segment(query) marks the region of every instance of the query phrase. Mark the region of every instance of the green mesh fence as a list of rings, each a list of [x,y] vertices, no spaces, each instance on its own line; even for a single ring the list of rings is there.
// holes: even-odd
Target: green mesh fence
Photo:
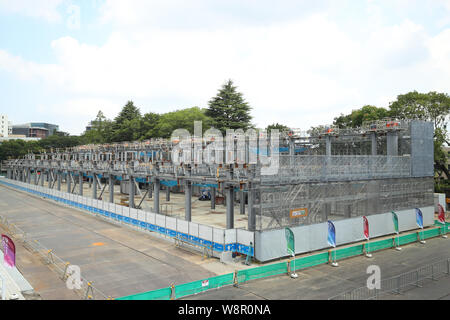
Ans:
[[[118,298],[115,300],[170,300],[171,296],[171,289],[172,288],[168,287],[166,288],[158,289],[156,290],[138,294]]]
[[[288,273],[287,266],[287,262],[283,262],[274,264],[248,269],[238,271],[238,283],[242,283],[247,281],[261,278],[275,275],[284,274]]]
[[[442,228],[434,228],[436,229],[431,229],[425,230],[423,231],[423,235],[425,239],[428,238],[439,236],[441,233],[441,229],[444,229]]]
[[[361,244],[362,245],[355,245],[355,246],[338,249],[337,248],[336,252],[332,252],[333,257],[334,257],[337,259],[343,259],[345,258],[363,254],[364,253],[363,248],[365,247]]]
[[[393,243],[392,239],[386,239],[377,241],[372,241],[368,244],[369,252],[371,252],[389,248],[392,248],[393,244]]]
[[[410,234],[402,236],[399,237],[399,244],[402,245],[410,243],[415,242],[418,240],[418,237],[416,233],[412,233],[414,234]],[[422,235],[420,235],[421,240],[422,239]]]
[[[179,298],[217,288],[233,284],[234,276],[233,272],[228,274],[222,275],[188,283],[175,286],[174,298]],[[241,270],[237,272],[237,279],[238,283],[243,283],[251,280],[288,273],[288,266],[287,262],[281,262],[264,266]],[[298,270],[323,264],[328,263],[329,259],[329,252],[324,252],[312,255],[295,259],[295,271]],[[119,298],[116,300],[169,300],[172,294],[171,287]],[[364,254],[364,244],[358,244],[353,246],[342,248],[336,250],[336,260]],[[392,238],[382,240],[366,242],[366,251],[371,252],[391,248],[394,246]],[[425,239],[435,237],[440,235],[446,233],[444,228],[448,228],[450,225],[448,222],[445,227],[437,222],[434,225],[440,227],[420,231],[420,239]],[[418,241],[417,232],[397,237],[395,235],[395,242],[399,241],[400,245],[411,243]],[[294,266],[293,260],[290,268]],[[333,256],[334,259],[334,252],[332,252]]]
[[[295,259],[295,270],[298,270],[326,263],[328,262],[328,252],[324,252],[324,253],[315,254],[310,256],[302,257]],[[292,270],[293,271],[294,262],[291,262],[291,266]]]
[[[175,298],[179,298],[190,295],[195,294],[212,289],[233,284],[233,272],[228,274],[222,275],[205,279],[192,282],[175,286]]]

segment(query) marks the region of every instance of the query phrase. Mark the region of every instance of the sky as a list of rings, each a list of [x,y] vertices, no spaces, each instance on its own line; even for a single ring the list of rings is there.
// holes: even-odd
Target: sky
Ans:
[[[232,79],[252,109],[253,124],[262,128],[276,122],[302,130],[318,125],[332,123],[334,117],[369,104],[386,108],[399,95],[415,90],[422,92],[436,91],[450,93],[450,0],[257,0],[126,0],[0,0],[0,114],[7,114],[11,123],[46,122],[58,124],[61,130],[73,134],[81,134],[100,109],[110,120],[115,117],[128,100],[132,100],[142,113],[151,112],[161,113],[195,106],[206,108],[210,100],[228,79]]]

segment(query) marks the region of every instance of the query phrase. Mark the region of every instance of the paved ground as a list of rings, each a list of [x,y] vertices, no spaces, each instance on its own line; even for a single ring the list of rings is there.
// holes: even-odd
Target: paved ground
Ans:
[[[0,186],[0,212],[29,235],[51,250],[62,259],[80,267],[82,276],[93,282],[95,286],[109,296],[118,297],[166,287],[172,283],[179,284],[212,276],[218,273],[232,272],[233,268],[223,265],[216,259],[202,259],[201,255],[177,248],[171,243],[152,235],[114,224],[75,209],[64,207],[48,200],[44,200],[37,197],[2,186]],[[61,298],[72,298],[70,293],[61,293],[52,285],[48,274],[43,272],[42,266],[37,262],[38,258],[28,255],[22,255],[19,249],[18,256],[20,270],[25,277],[44,298],[57,299],[59,294]],[[55,272],[53,279],[58,277]]]
[[[185,298],[194,300],[207,299],[229,300],[242,299],[256,300],[263,299],[295,299],[327,299],[342,292],[366,285],[367,277],[366,270],[369,265],[376,265],[380,267],[382,280],[450,257],[450,239],[435,238],[427,240],[426,244],[412,244],[403,246],[403,250],[399,252],[392,249],[375,252],[372,259],[360,256],[339,261],[339,267],[333,267],[329,265],[323,265],[310,268],[298,272],[299,277],[295,280],[285,275],[256,280],[234,287],[227,287]],[[388,295],[384,299],[448,299],[450,295],[450,277],[445,277],[435,281],[425,281],[423,288],[410,289],[401,295]]]

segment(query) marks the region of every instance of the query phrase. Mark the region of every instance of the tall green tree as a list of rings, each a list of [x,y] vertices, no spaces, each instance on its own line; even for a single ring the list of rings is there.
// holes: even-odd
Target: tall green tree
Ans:
[[[350,114],[346,115],[341,114],[339,117],[334,118],[333,124],[340,128],[344,128],[348,127],[353,128],[359,127],[366,121],[370,121],[379,120],[390,116],[389,110],[370,105],[366,105],[361,108],[353,110]]]
[[[143,118],[141,139],[146,139],[155,138],[160,136],[157,127],[161,117],[161,115],[156,113],[150,112],[145,114],[144,114]]]
[[[281,132],[285,131],[289,131],[290,129],[290,128],[284,125],[278,123],[274,123],[272,124],[267,126],[265,130],[268,132],[269,132],[273,129],[276,129],[280,131]]]
[[[159,119],[158,123],[154,129],[157,133],[159,137],[169,138],[174,130],[179,129],[187,129],[192,135],[194,132],[194,121],[202,121],[202,127],[203,131],[207,130],[212,124],[213,120],[204,113],[206,113],[205,109],[201,109],[197,107],[189,108],[166,113],[161,115]]]
[[[251,117],[250,112],[251,108],[247,102],[243,99],[243,94],[237,91],[237,87],[233,85],[232,80],[228,80],[219,91],[218,94],[209,101],[209,107],[206,112],[206,115],[212,118],[214,127],[225,133],[227,129],[241,129],[246,130],[251,127]]]
[[[112,125],[112,141],[116,142],[127,141],[131,141],[139,139],[142,125],[142,117],[139,108],[135,106],[132,101],[128,101],[121,111],[115,119]]]

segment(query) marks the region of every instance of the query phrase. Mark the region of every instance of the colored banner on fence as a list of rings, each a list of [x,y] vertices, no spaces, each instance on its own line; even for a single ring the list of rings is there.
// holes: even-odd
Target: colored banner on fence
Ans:
[[[15,247],[14,243],[8,236],[4,235],[2,235],[2,244],[4,256],[4,265],[8,267],[13,268],[15,267]]]
[[[366,216],[363,216],[363,225],[364,235],[367,241],[368,239],[369,241],[369,224],[368,220]]]
[[[287,243],[287,251],[289,255],[295,256],[295,244],[294,235],[293,231],[289,228],[286,227],[285,230],[285,235]]]
[[[445,213],[444,209],[441,204],[438,204],[438,221],[443,224],[445,224]]]
[[[328,221],[328,244],[331,246],[336,247],[336,233],[334,224],[330,221]]]
[[[423,215],[420,209],[416,208],[415,207],[416,215],[416,222],[418,226],[422,229],[423,229]]]
[[[398,216],[397,215],[393,210],[392,212],[392,216],[394,227],[396,233],[399,234]]]

